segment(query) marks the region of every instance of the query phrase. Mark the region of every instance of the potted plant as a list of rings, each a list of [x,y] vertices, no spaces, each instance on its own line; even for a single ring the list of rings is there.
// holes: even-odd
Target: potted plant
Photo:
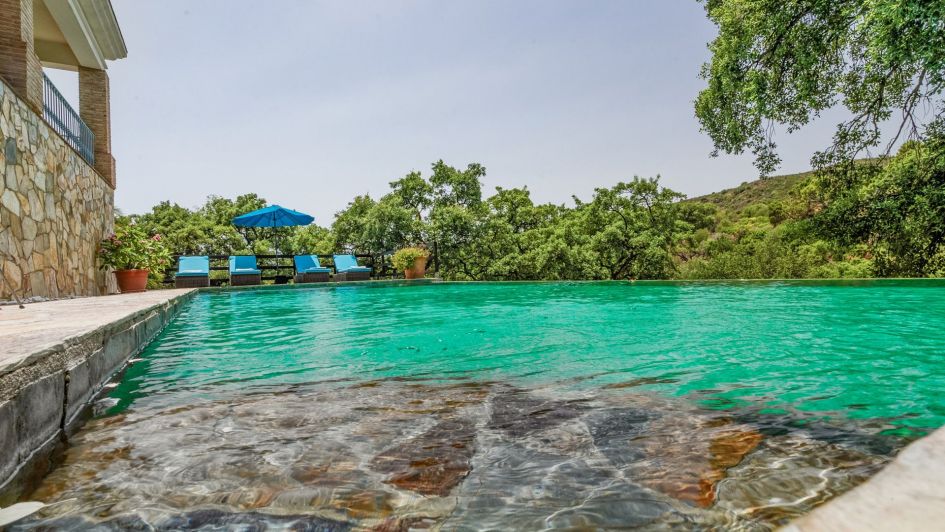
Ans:
[[[415,279],[424,278],[426,262],[429,256],[429,252],[425,249],[418,247],[408,247],[398,250],[392,257],[392,263],[395,268],[399,270],[403,270],[406,279]]]
[[[117,222],[114,234],[103,240],[100,247],[99,256],[103,269],[113,268],[119,289],[123,293],[146,291],[149,272],[162,272],[170,262],[170,253],[162,241],[162,237],[158,234],[151,236],[147,235],[144,230],[131,222]]]

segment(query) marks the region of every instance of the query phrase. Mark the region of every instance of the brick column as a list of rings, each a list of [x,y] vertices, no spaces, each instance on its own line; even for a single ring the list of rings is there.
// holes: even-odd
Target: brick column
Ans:
[[[94,148],[95,168],[102,177],[114,188],[116,184],[115,163],[111,150],[109,77],[105,71],[101,70],[79,67],[79,86],[80,116],[94,134]]]
[[[0,0],[0,76],[13,88],[14,92],[28,103],[38,114],[42,115],[43,95],[42,67],[34,48],[33,27],[33,0]]]

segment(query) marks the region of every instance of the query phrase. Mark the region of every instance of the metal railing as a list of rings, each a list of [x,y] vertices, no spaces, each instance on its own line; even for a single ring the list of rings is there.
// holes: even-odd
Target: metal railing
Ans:
[[[94,134],[70,105],[48,77],[44,73],[43,78],[43,112],[44,118],[62,137],[69,145],[73,148],[90,164],[94,164]]]

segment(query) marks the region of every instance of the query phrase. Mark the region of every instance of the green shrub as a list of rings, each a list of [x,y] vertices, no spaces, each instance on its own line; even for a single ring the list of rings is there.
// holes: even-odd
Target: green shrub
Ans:
[[[391,261],[396,270],[406,270],[412,268],[417,258],[425,258],[429,257],[429,252],[425,249],[417,247],[409,247],[398,250],[392,257]]]

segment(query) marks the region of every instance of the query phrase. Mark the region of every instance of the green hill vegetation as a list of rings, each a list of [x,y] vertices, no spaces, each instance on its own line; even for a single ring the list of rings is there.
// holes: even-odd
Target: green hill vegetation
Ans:
[[[798,189],[800,185],[807,182],[816,175],[814,170],[800,173],[780,175],[743,183],[736,187],[693,198],[687,201],[707,203],[729,211],[739,211],[751,205],[779,201],[785,201],[789,199],[792,192]]]
[[[738,186],[686,200],[687,201],[707,203],[712,204],[729,211],[739,211],[753,205],[790,201],[793,195],[802,190],[804,186],[812,181],[821,172],[810,170],[805,172],[772,176],[742,183]],[[852,164],[859,166],[883,163],[879,158],[865,158],[856,160]]]
[[[910,142],[883,164],[869,160],[824,171],[772,177],[690,200],[650,179],[639,178],[607,188],[598,188],[590,198],[575,198],[575,206],[533,203],[528,188],[496,189],[493,195],[484,198],[481,181],[486,169],[475,163],[459,169],[438,160],[427,177],[416,171],[390,183],[390,192],[379,198],[356,196],[328,227],[262,229],[242,233],[229,223],[234,216],[265,206],[267,201],[252,193],[232,200],[214,196],[195,211],[164,201],[146,214],[123,218],[120,223],[135,222],[151,233],[161,233],[171,248],[182,254],[270,254],[277,240],[283,253],[330,253],[345,250],[374,255],[379,260],[406,246],[423,246],[435,254],[440,276],[457,280],[726,279],[881,277],[945,277],[945,136],[935,136],[924,142]]]

